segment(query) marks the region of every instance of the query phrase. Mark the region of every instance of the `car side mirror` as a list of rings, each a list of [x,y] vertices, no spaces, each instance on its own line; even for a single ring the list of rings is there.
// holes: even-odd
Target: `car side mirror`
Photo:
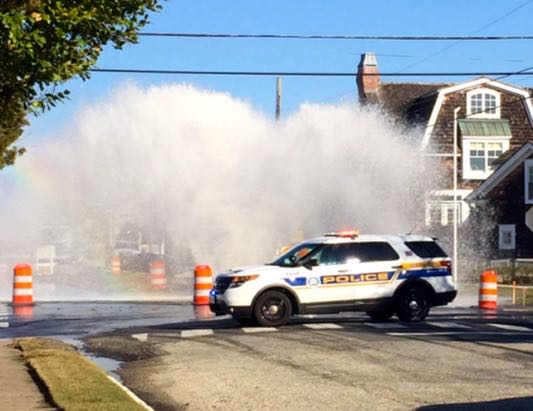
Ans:
[[[318,259],[311,259],[305,263],[304,266],[306,268],[311,270],[313,266],[314,267],[315,267],[319,265]]]

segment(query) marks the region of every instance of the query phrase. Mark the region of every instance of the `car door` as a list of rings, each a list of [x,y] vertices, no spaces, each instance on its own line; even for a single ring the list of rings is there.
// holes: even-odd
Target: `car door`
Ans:
[[[354,292],[353,275],[357,274],[358,266],[357,262],[353,263],[353,252],[351,243],[326,244],[313,258],[318,264],[312,268],[312,279],[311,283],[316,285],[312,289],[311,297],[314,302],[342,302],[353,301],[355,293]]]
[[[358,262],[353,279],[353,298],[357,300],[367,300],[378,299],[391,296],[395,290],[392,284],[395,275],[400,266],[400,256],[392,246],[386,241],[369,241],[353,243],[353,247],[352,258]]]

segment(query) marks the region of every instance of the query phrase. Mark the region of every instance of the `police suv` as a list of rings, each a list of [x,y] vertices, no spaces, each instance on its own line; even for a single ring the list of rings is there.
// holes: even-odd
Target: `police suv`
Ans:
[[[218,275],[210,292],[210,309],[218,315],[230,314],[241,323],[256,323],[263,326],[279,326],[285,324],[293,314],[328,314],[346,311],[365,311],[373,320],[384,321],[396,314],[400,321],[407,322],[422,321],[427,315],[431,306],[446,305],[456,297],[457,289],[452,275],[451,260],[432,238],[418,235],[359,235],[356,230],[333,233],[307,240],[295,246],[271,263],[264,265],[234,269]]]

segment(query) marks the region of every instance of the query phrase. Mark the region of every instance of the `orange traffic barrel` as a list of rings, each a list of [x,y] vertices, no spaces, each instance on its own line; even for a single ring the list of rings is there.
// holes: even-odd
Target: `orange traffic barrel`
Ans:
[[[493,309],[497,308],[497,276],[495,272],[491,270],[485,270],[480,277],[479,302],[479,307],[483,309]]]
[[[151,261],[150,264],[151,288],[157,290],[166,289],[167,283],[165,265],[165,263],[163,259],[158,258]]]
[[[13,293],[12,300],[12,306],[23,305],[29,305],[33,304],[33,296],[32,273],[32,267],[28,264],[17,264],[14,268]]]
[[[33,316],[33,305],[17,305],[13,306],[13,314],[15,317],[27,320],[32,318]]]
[[[195,305],[194,308],[194,313],[195,319],[202,320],[212,319],[213,315],[208,305]]]
[[[212,268],[208,265],[197,265],[194,270],[195,281],[194,288],[194,305],[209,305],[209,292],[212,287],[212,280],[213,272]]]
[[[116,275],[120,275],[121,273],[121,260],[119,255],[113,255],[112,258],[112,274]]]

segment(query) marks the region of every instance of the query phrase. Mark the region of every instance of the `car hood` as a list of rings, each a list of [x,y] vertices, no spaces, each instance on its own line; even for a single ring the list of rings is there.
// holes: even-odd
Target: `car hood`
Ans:
[[[273,272],[275,271],[279,273],[280,267],[271,265],[257,265],[253,266],[246,266],[236,267],[229,270],[225,272],[220,273],[220,275],[239,275],[256,274],[260,274],[269,272]]]

